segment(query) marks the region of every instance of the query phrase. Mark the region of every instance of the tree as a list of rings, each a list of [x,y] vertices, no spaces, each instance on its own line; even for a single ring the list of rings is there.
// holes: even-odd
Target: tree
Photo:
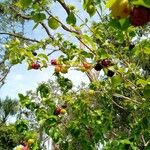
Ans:
[[[8,150],[12,149],[17,145],[20,143],[21,135],[22,134],[19,134],[16,130],[16,129],[14,125],[6,125],[2,124],[4,125],[0,126],[0,130],[1,134],[0,135],[0,149],[3,150]]]
[[[3,124],[4,122],[4,124],[8,121],[9,117],[16,115],[19,107],[18,102],[19,101],[13,100],[12,99],[8,97],[7,96],[5,100],[1,100],[0,98],[0,123]]]
[[[12,116],[16,115],[18,111],[19,106],[19,102],[8,97],[6,97],[5,100],[0,99],[0,134],[1,132],[0,137],[0,149],[3,150],[8,150],[12,149],[17,145],[18,145],[21,139],[23,139],[23,136],[19,133],[17,131],[14,124],[10,124],[9,122]]]
[[[148,1],[140,0],[141,1],[126,0],[122,1],[116,0],[102,1],[98,0],[82,1],[83,9],[78,14],[77,7],[67,3],[63,0],[50,1],[44,0],[39,1],[35,0],[15,1],[10,1],[7,5],[8,11],[3,14],[11,16],[10,10],[13,10],[14,15],[24,20],[26,24],[33,22],[31,25],[33,29],[41,27],[48,36],[40,40],[26,37],[17,33],[8,32],[3,34],[15,37],[7,42],[5,46],[7,52],[6,57],[11,64],[21,63],[25,60],[28,64],[28,69],[41,69],[49,66],[49,56],[56,51],[60,51],[62,55],[58,58],[51,60],[51,66],[54,66],[54,74],[61,89],[61,94],[56,98],[67,103],[67,113],[64,115],[61,114],[61,108],[55,110],[56,103],[51,96],[51,91],[48,86],[44,84],[38,88],[39,96],[42,100],[44,107],[35,105],[36,104],[29,95],[24,95],[20,94],[20,100],[23,106],[28,107],[27,103],[32,106],[31,108],[44,132],[48,135],[53,138],[54,142],[58,144],[59,149],[88,149],[96,149],[99,144],[103,144],[103,149],[149,149],[150,146],[149,141],[150,134],[149,125],[149,109],[150,89],[149,66],[150,57],[149,44],[149,38],[150,5]],[[72,82],[62,74],[69,72],[71,68],[78,70],[86,74],[89,79],[90,83],[87,89],[80,90],[76,92],[72,92]],[[63,20],[61,16],[56,16],[52,9],[52,2],[59,7],[63,12],[66,20]],[[86,12],[89,14],[90,18],[89,17],[82,19],[81,14]],[[107,12],[106,7],[110,9]]]
[[[13,34],[15,34],[16,27],[19,35],[18,36],[23,34],[23,30],[24,28],[23,24],[24,24],[23,20],[17,17],[12,13],[10,14],[12,15],[6,14],[9,10],[7,8],[10,1],[5,1],[0,3],[0,35],[0,67],[0,87],[4,86],[5,80],[12,66],[7,60],[6,55],[6,50],[4,44],[8,42],[8,40],[13,39]],[[9,32],[12,32],[10,35]]]

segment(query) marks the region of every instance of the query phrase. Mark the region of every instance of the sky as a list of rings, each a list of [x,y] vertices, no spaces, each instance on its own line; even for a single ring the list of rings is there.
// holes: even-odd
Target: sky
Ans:
[[[4,99],[7,95],[8,96],[15,99],[16,98],[18,98],[18,93],[22,93],[25,94],[27,90],[35,90],[37,87],[38,83],[40,83],[49,79],[50,79],[54,80],[55,78],[53,75],[54,69],[53,67],[49,67],[45,69],[42,69],[42,71],[38,70],[27,70],[27,64],[25,63],[21,64],[19,64],[12,67],[6,79],[6,83],[4,85],[0,90],[0,98]],[[25,36],[27,37],[39,39],[42,39],[46,37],[46,33],[44,32],[43,31],[40,26],[34,30],[32,30],[33,23],[27,23],[25,26]],[[86,75],[85,74],[78,71],[70,70],[68,74],[65,75],[65,77],[67,77],[72,80],[73,84],[76,86],[80,85],[81,82],[89,83],[89,81]],[[52,8],[54,9],[52,11],[55,13],[53,14],[60,16],[63,22],[64,21],[66,17],[65,13],[63,9],[59,9],[57,5],[54,4]],[[69,0],[65,2],[68,2],[77,6],[80,11],[82,8],[81,2],[77,1]],[[80,15],[81,18],[89,17],[87,14],[82,12]],[[59,53],[55,53],[50,57],[52,58],[56,58],[61,54]]]

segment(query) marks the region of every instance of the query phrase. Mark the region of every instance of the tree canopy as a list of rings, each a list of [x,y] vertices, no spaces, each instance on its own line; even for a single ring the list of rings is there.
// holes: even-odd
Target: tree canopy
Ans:
[[[59,86],[56,96],[50,84],[44,83],[39,85],[34,96],[28,93],[27,95],[19,94],[20,101],[22,106],[32,111],[37,122],[40,130],[37,131],[40,139],[41,132],[52,138],[58,149],[79,150],[96,150],[101,144],[104,150],[118,149],[123,150],[150,149],[149,136],[150,138],[150,115],[149,111],[150,101],[150,43],[149,35],[150,31],[149,25],[150,19],[150,1],[142,0],[84,0],[75,2],[71,1],[59,0],[50,1],[46,0],[13,0],[9,1],[5,0],[1,5],[1,13],[4,17],[9,17],[13,25],[13,29],[5,30],[0,31],[0,34],[8,38],[4,45],[5,58],[11,66],[22,62],[27,64],[28,69],[39,70],[49,67],[53,67],[55,76]],[[89,78],[89,83],[86,88],[73,89],[74,86],[71,80],[64,75],[73,70],[82,72]],[[35,29],[41,30],[46,34],[43,38],[38,35],[36,37],[28,36],[21,29],[29,24],[28,30],[33,33]],[[17,127],[21,132],[30,131],[30,121],[20,120],[17,123]],[[52,59],[50,56],[56,52],[59,52],[59,57]],[[40,140],[30,148],[34,147],[38,148]],[[21,28],[18,27],[21,23]]]

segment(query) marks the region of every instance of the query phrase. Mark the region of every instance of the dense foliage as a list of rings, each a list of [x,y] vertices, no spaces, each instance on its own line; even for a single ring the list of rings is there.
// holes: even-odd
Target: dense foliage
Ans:
[[[150,112],[149,114],[150,98],[150,41],[149,36],[150,30],[149,26],[150,18],[150,5],[149,1],[143,0],[107,0],[84,0],[80,2],[75,6],[63,0],[57,0],[51,1],[43,0],[39,1],[35,0],[17,0],[13,1],[5,1],[1,4],[4,9],[3,14],[13,16],[23,20],[25,24],[30,24],[33,30],[39,28],[48,35],[43,39],[34,39],[26,37],[22,34],[17,33],[17,28],[13,34],[8,31],[5,35],[14,36],[5,44],[6,54],[6,59],[13,65],[24,62],[28,62],[28,69],[41,70],[46,67],[54,67],[54,71],[59,87],[56,95],[49,84],[45,83],[40,85],[35,95],[29,94],[25,95],[19,94],[20,101],[23,107],[27,108],[32,112],[38,128],[39,138],[41,140],[41,132],[51,137],[59,149],[78,150],[93,150],[98,149],[99,145],[103,145],[103,149],[109,150],[116,149],[125,150],[150,149],[149,136],[150,138]],[[85,73],[89,79],[90,83],[87,87],[76,90],[72,89],[73,85],[70,79],[66,78],[64,74],[72,69]],[[29,129],[31,124],[20,120],[17,123],[17,129],[24,129],[19,131],[24,132]],[[57,16],[57,14],[53,9],[54,5],[63,12],[64,16]],[[58,58],[50,59],[51,54],[57,51],[61,52]],[[83,11],[79,6],[82,2]],[[82,13],[88,17],[82,18]]]
[[[18,145],[22,137],[21,138],[21,134],[18,133],[14,125],[8,125],[8,126],[4,124],[0,126],[0,134],[1,132],[0,137],[0,149],[3,150],[8,150],[12,149],[17,145]]]

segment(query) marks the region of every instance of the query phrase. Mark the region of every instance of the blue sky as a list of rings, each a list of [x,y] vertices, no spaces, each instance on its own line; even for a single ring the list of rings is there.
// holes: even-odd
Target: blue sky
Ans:
[[[42,69],[42,71],[38,70],[27,70],[27,64],[25,63],[21,64],[19,64],[12,67],[6,79],[6,83],[0,90],[0,97],[4,99],[7,96],[14,98],[17,98],[18,93],[25,93],[27,90],[36,89],[36,88],[39,82],[46,81],[49,79],[53,79],[54,81],[53,70],[54,69],[53,67],[49,67],[45,69]],[[32,29],[33,23],[27,23],[25,27],[26,36],[29,37],[38,39],[42,39],[46,37],[46,33],[42,30],[40,26],[36,29],[33,31]],[[75,86],[79,85],[82,82],[88,83],[89,81],[85,74],[77,71],[72,70],[71,69],[67,75],[65,75],[65,76],[72,80]],[[53,4],[53,10],[52,10],[56,16],[60,16],[61,20],[65,20],[66,16],[66,15],[63,9],[61,9],[55,4]],[[80,11],[82,8],[81,2],[77,1],[69,0],[65,2],[68,2],[77,6]],[[82,12],[80,15],[81,18],[89,17],[87,14]],[[60,54],[58,53],[56,53],[52,55],[51,58],[57,58]]]

